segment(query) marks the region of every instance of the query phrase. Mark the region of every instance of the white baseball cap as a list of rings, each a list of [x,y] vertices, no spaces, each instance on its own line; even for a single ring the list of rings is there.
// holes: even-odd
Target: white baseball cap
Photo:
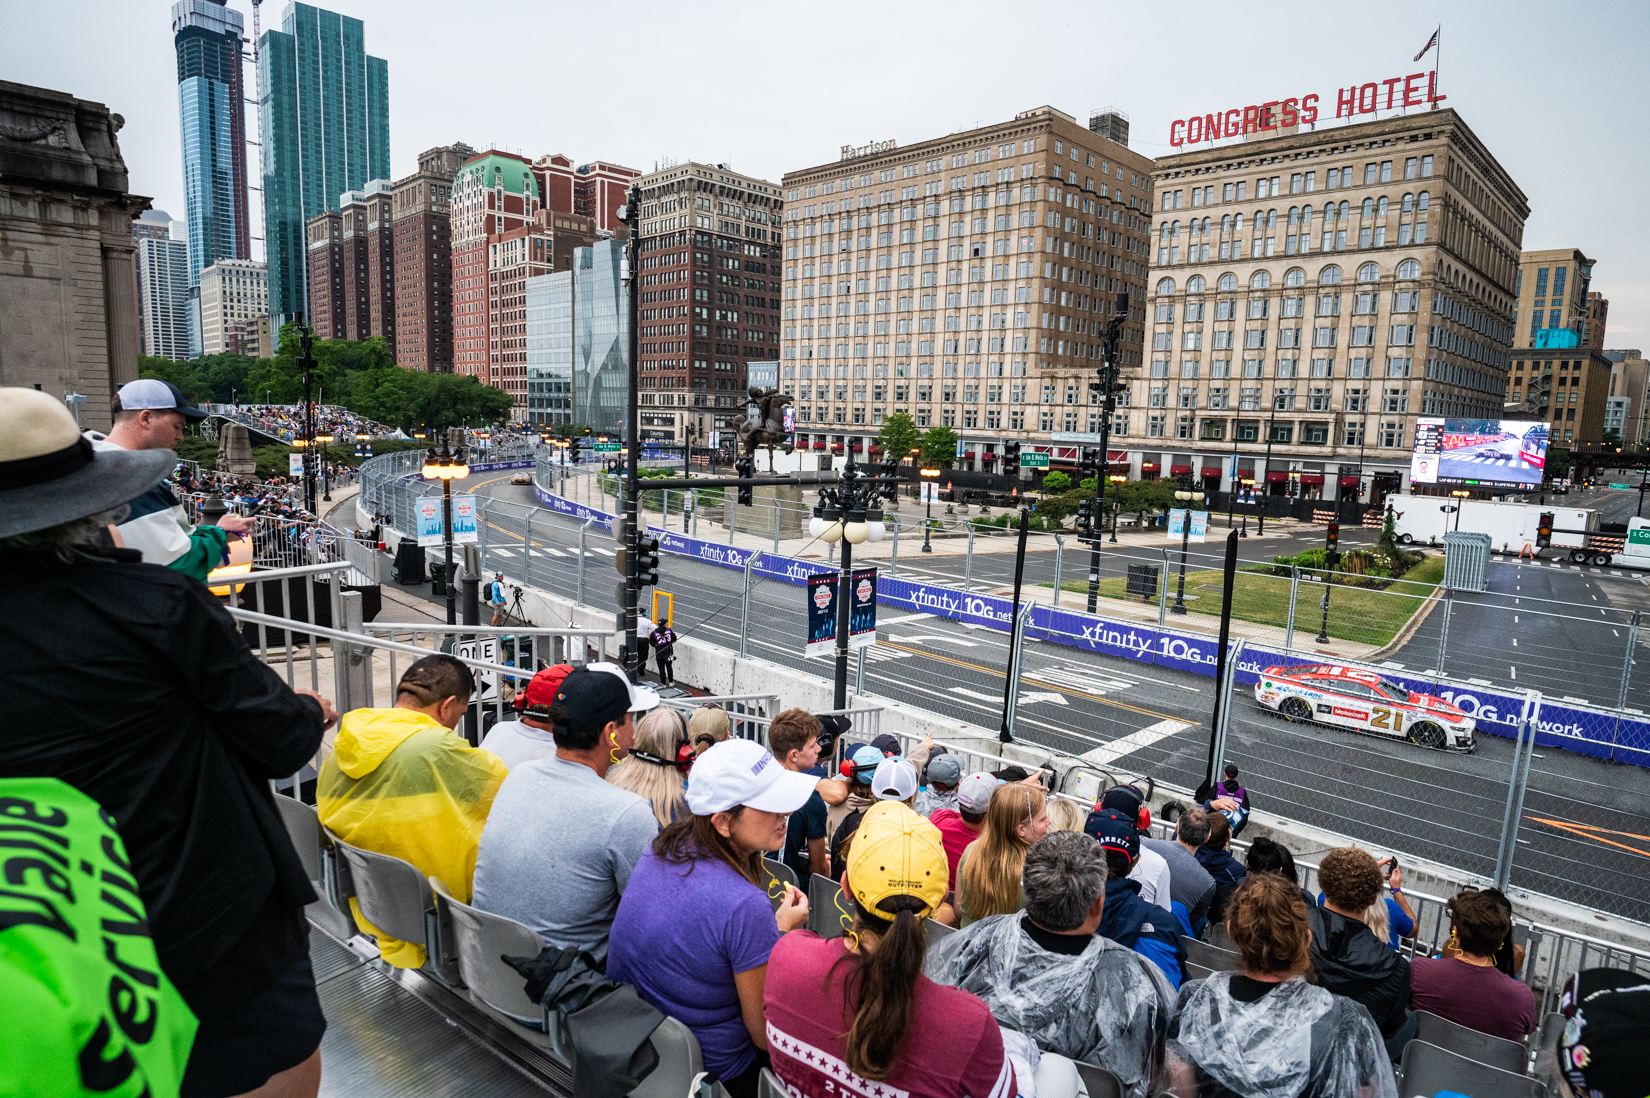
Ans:
[[[877,767],[870,784],[876,799],[904,801],[914,796],[918,789],[918,776],[914,766],[902,757],[895,756],[884,759]]]
[[[958,799],[960,807],[975,813],[982,813],[987,810],[992,794],[997,786],[1004,784],[1002,780],[989,773],[983,772],[976,772],[964,778],[958,787]]]
[[[191,421],[207,418],[207,412],[189,405],[175,384],[152,378],[142,378],[127,383],[118,390],[117,395],[121,408],[126,411],[135,411],[147,409],[177,411]]]
[[[687,807],[695,815],[706,816],[743,806],[766,812],[788,814],[801,808],[813,793],[818,779],[812,775],[785,770],[765,747],[755,741],[731,738],[709,747],[696,761],[686,792]]]

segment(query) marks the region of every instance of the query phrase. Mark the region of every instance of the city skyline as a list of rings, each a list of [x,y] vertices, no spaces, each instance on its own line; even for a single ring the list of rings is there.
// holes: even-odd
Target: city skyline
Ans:
[[[1626,3],[1595,5],[1584,22],[1564,21],[1533,38],[1521,29],[1542,14],[1532,5],[1510,5],[1493,24],[1476,18],[1476,5],[1442,2],[1362,32],[1357,52],[1321,49],[1322,31],[1280,5],[1257,5],[1246,20],[1207,40],[1183,34],[1154,43],[1173,29],[1144,12],[1070,14],[1051,4],[1020,8],[1020,18],[1053,41],[1117,42],[1102,65],[1053,65],[1040,53],[1003,68],[994,80],[912,93],[894,73],[903,49],[894,39],[868,41],[849,69],[828,110],[800,111],[788,126],[786,96],[728,99],[724,108],[705,110],[703,96],[674,95],[668,103],[650,102],[647,80],[626,88],[593,52],[566,58],[557,88],[601,87],[600,96],[498,96],[484,86],[443,79],[401,78],[393,87],[391,179],[415,172],[417,151],[461,139],[473,146],[519,149],[530,158],[559,150],[588,150],[647,171],[664,158],[729,163],[737,172],[770,179],[836,159],[840,148],[891,139],[902,142],[989,122],[1044,102],[1076,115],[1109,104],[1131,115],[1134,149],[1152,158],[1168,154],[1169,122],[1195,113],[1306,92],[1332,97],[1336,87],[1434,67],[1434,55],[1410,62],[1438,24],[1443,23],[1440,87],[1529,194],[1532,209],[1524,248],[1578,247],[1599,259],[1597,288],[1611,301],[1611,342],[1629,346],[1650,341],[1650,231],[1579,195],[1629,193],[1647,158],[1644,120],[1636,111],[1632,45],[1650,29],[1650,10]],[[136,191],[177,212],[185,209],[168,5],[131,6],[91,1],[84,33],[71,41],[55,34],[46,11],[18,20],[0,51],[10,77],[107,103],[128,121],[122,136]],[[443,55],[481,51],[484,20],[463,18],[463,5],[349,1],[337,9],[372,24],[372,50],[408,74],[444,71]],[[752,45],[806,32],[807,16],[779,13],[747,31],[661,14],[625,50],[645,74],[704,36]],[[603,39],[613,31],[595,11],[523,8],[511,16],[514,41],[550,40],[585,29]],[[916,4],[908,10],[934,50],[969,48],[974,22],[965,7]],[[1596,172],[1583,192],[1571,186],[1572,172],[1555,168],[1553,135],[1568,136]],[[1586,70],[1586,88],[1566,93],[1538,74]],[[1210,5],[1180,13],[1181,29],[1229,14]],[[265,30],[279,26],[281,10],[265,7]],[[1161,65],[1163,48],[1173,49],[1175,65]],[[876,10],[849,4],[842,17]],[[232,0],[231,7],[250,17],[246,0]]]

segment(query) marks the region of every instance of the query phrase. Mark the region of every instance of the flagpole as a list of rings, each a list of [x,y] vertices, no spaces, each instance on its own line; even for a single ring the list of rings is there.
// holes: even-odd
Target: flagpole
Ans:
[[[1436,50],[1433,86],[1434,94],[1438,94],[1440,82],[1438,78],[1441,74],[1441,22],[1435,33],[1437,39],[1435,49]],[[1430,109],[1436,110],[1436,98],[1430,105]]]

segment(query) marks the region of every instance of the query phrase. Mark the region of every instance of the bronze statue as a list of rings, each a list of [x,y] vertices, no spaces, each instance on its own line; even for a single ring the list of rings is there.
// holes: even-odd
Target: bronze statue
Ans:
[[[757,411],[738,425],[737,432],[746,455],[753,455],[758,447],[767,446],[770,462],[770,472],[774,472],[773,453],[775,445],[780,445],[788,455],[794,451],[791,434],[784,426],[783,408],[793,402],[793,397],[774,388],[751,387],[748,391],[750,402],[757,406]]]

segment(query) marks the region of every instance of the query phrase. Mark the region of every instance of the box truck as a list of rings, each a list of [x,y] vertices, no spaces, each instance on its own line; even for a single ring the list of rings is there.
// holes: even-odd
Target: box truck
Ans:
[[[1538,504],[1491,501],[1443,496],[1420,496],[1401,493],[1387,497],[1394,512],[1396,534],[1400,543],[1442,544],[1444,535],[1455,530],[1489,534],[1493,551],[1511,554],[1536,550],[1537,528],[1541,513],[1554,514],[1554,528],[1549,555],[1562,556],[1565,549],[1589,555],[1589,542],[1598,525],[1597,513],[1591,509]],[[1650,530],[1647,530],[1646,564],[1650,566]]]

